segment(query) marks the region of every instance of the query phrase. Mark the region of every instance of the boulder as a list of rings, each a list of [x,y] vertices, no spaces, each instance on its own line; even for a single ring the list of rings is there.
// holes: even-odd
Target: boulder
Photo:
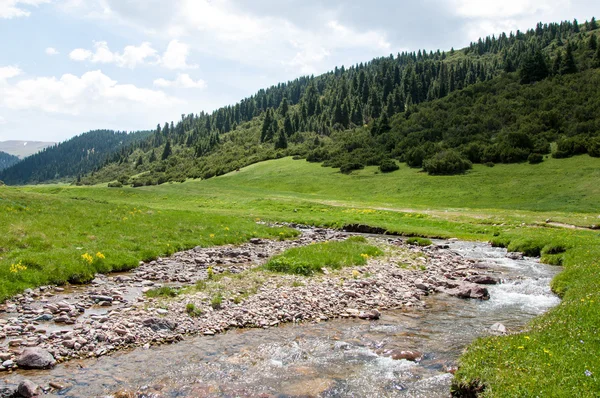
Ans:
[[[56,365],[56,361],[53,356],[49,352],[39,348],[26,348],[17,359],[16,362],[19,367],[25,369],[46,369],[54,367]]]
[[[18,386],[17,391],[17,395],[24,398],[30,398],[38,396],[40,393],[40,387],[36,385],[36,384],[29,380],[23,380]]]
[[[495,334],[499,334],[502,335],[507,334],[507,330],[505,326],[501,323],[495,323],[490,327],[490,331]]]

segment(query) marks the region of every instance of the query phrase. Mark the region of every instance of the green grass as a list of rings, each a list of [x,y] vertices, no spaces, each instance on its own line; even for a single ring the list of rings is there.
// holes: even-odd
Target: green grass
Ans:
[[[432,244],[432,241],[429,239],[418,237],[414,237],[407,239],[406,243],[410,245],[421,246],[428,246]]]
[[[161,297],[171,298],[175,297],[179,294],[179,290],[169,287],[159,287],[161,288],[152,289],[146,292],[145,295],[152,298]]]
[[[28,287],[49,283],[61,283],[79,275],[88,278],[96,271],[122,270],[136,266],[138,261],[164,256],[184,248],[243,242],[252,237],[292,237],[290,229],[269,228],[254,221],[282,221],[338,227],[348,224],[367,224],[408,236],[456,238],[493,242],[498,245],[533,254],[541,253],[545,262],[564,265],[564,269],[552,282],[552,287],[563,299],[562,303],[530,324],[526,333],[513,336],[487,338],[476,341],[461,359],[461,367],[456,376],[456,385],[463,385],[477,381],[486,386],[486,395],[495,397],[574,396],[595,396],[600,389],[600,338],[597,331],[600,320],[600,231],[559,228],[545,223],[545,219],[585,226],[600,224],[600,159],[579,156],[564,160],[549,159],[538,165],[521,164],[501,165],[492,168],[476,165],[472,171],[460,176],[433,177],[402,165],[397,172],[381,174],[373,166],[346,176],[336,170],[288,158],[258,164],[218,178],[155,187],[111,189],[100,187],[43,186],[0,189],[0,298],[5,298]],[[203,287],[214,296],[213,285],[220,283],[215,275],[215,281],[205,281]],[[94,265],[85,264],[81,257],[85,252],[93,256]],[[9,269],[20,262],[28,268],[14,273]],[[103,261],[95,261],[97,251],[107,256]],[[245,296],[254,288],[250,283]]]
[[[339,269],[345,266],[362,265],[366,264],[369,257],[378,256],[384,254],[381,250],[374,246],[367,244],[365,238],[358,236],[349,238],[343,241],[333,241],[314,244],[306,246],[289,249],[280,255],[274,257],[263,267],[270,271],[309,276],[317,273],[321,273],[323,268]]]

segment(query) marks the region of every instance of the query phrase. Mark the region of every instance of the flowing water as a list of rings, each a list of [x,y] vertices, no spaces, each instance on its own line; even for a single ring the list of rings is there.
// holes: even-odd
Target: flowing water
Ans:
[[[519,330],[528,320],[558,304],[559,299],[550,292],[549,283],[559,268],[541,264],[534,259],[513,260],[506,257],[506,251],[485,244],[468,242],[437,242],[447,244],[454,252],[492,264],[505,283],[489,287],[491,299],[487,301],[464,300],[436,294],[427,298],[427,309],[385,312],[377,322],[343,319],[314,324],[290,325],[267,329],[237,330],[211,337],[192,337],[173,345],[133,350],[94,360],[72,361],[48,371],[28,372],[22,371],[5,379],[11,387],[24,377],[45,386],[52,381],[71,385],[59,395],[70,397],[107,396],[119,390],[137,391],[148,397],[387,397],[448,397],[452,375],[446,371],[454,365],[464,347],[477,337],[489,334],[489,327],[497,322],[503,323],[509,331]],[[391,350],[416,350],[423,353],[423,358],[419,363],[392,359],[387,356]]]

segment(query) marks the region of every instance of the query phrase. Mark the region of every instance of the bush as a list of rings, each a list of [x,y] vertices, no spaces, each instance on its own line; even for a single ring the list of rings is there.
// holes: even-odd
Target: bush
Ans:
[[[221,308],[222,303],[223,299],[222,295],[219,293],[212,298],[211,303],[212,308],[216,310]]]
[[[423,162],[425,158],[426,154],[425,150],[421,147],[417,147],[412,149],[407,152],[405,156],[405,160],[408,166],[412,168],[419,168],[423,166]]]
[[[438,153],[433,157],[424,161],[423,164],[423,168],[431,175],[449,175],[460,174],[472,168],[472,163],[454,150],[447,150]]]
[[[491,162],[487,162],[484,164],[486,167],[490,167],[491,168],[495,166],[495,163]]]
[[[158,297],[176,297],[179,293],[178,291],[170,287],[160,287],[162,288],[158,288],[150,290],[146,292],[146,296],[153,298]]]
[[[395,171],[399,169],[399,167],[395,161],[387,159],[382,161],[379,167],[379,170],[383,173],[387,173]]]
[[[340,172],[344,174],[348,174],[355,170],[359,170],[364,168],[364,165],[360,163],[350,162],[352,163],[347,163],[342,165],[340,168]]]
[[[191,317],[197,317],[202,315],[203,313],[201,309],[196,307],[195,304],[191,303],[188,303],[186,306],[186,313]]]
[[[538,164],[542,162],[543,162],[543,155],[541,154],[535,153],[531,153],[528,157],[528,162],[531,164]]]
[[[119,181],[114,182],[108,183],[108,187],[111,188],[122,188],[123,186],[123,184]]]

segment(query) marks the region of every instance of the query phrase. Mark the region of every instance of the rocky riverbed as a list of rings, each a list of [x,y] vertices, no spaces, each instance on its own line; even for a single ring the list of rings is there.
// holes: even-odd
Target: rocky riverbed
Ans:
[[[19,368],[43,368],[72,359],[97,358],[118,350],[177,342],[190,335],[213,335],[234,328],[268,328],[291,322],[320,322],[335,318],[378,319],[382,310],[425,306],[423,298],[435,292],[458,297],[485,300],[490,297],[485,285],[500,282],[492,268],[484,262],[463,256],[439,244],[422,248],[406,245],[402,239],[391,237],[371,237],[371,242],[385,250],[385,257],[370,258],[366,266],[348,267],[338,271],[325,270],[322,275],[309,278],[269,273],[256,269],[270,257],[291,247],[347,238],[350,234],[324,229],[303,229],[300,238],[292,241],[270,241],[255,239],[244,245],[195,249],[175,254],[171,257],[141,264],[135,271],[126,274],[98,275],[91,285],[62,287],[50,286],[29,290],[0,306],[0,371],[11,372]],[[148,298],[143,292],[161,286],[188,289],[174,298]],[[394,352],[390,356],[414,356],[418,360],[418,355]],[[204,285],[210,274],[217,280]],[[62,389],[60,383],[45,388]],[[215,293],[222,298],[215,306]]]

